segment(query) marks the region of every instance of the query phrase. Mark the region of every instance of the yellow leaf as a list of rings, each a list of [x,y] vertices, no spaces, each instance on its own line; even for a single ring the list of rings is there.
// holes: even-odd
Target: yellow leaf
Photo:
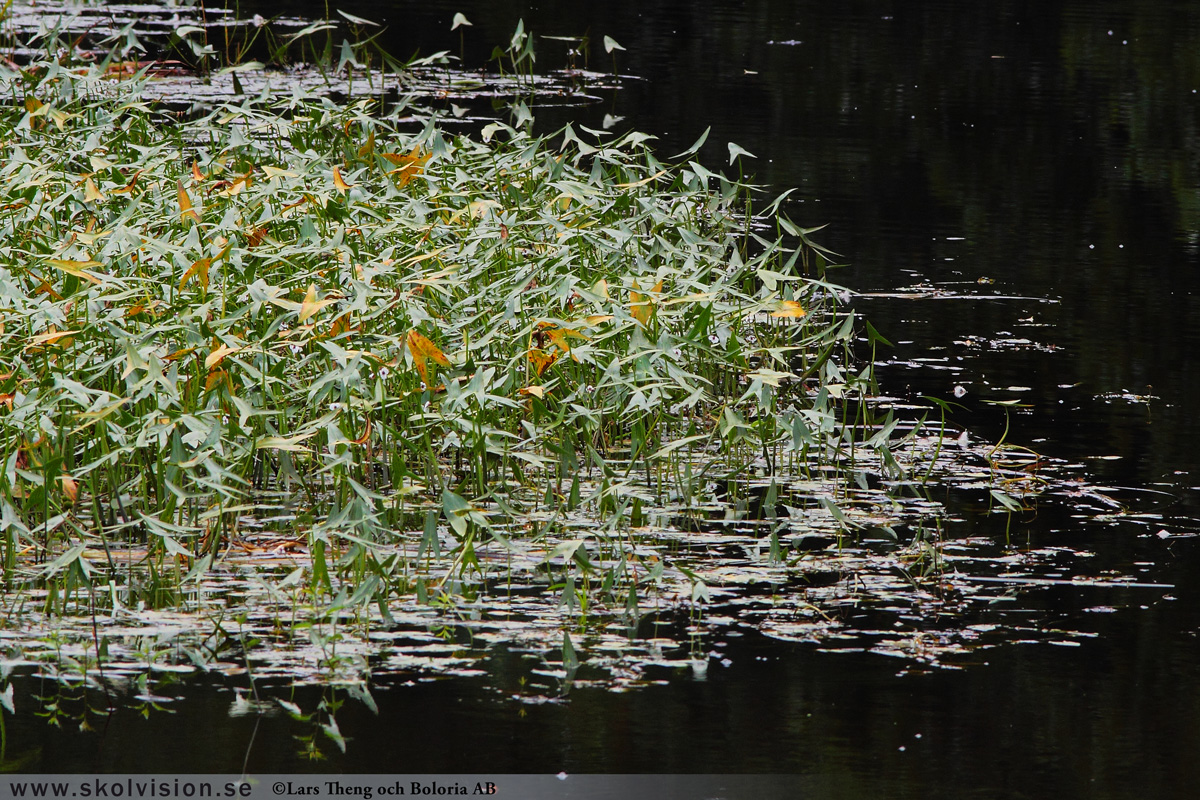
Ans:
[[[62,338],[78,333],[78,331],[72,330],[64,331],[51,331],[46,333],[34,335],[28,338],[31,345],[46,344],[54,342]]]
[[[776,318],[800,318],[806,316],[806,312],[799,302],[788,300],[784,300],[780,302],[778,309],[769,315]]]
[[[99,190],[96,185],[89,176],[85,182],[85,203],[96,201],[102,201],[106,199],[104,195]]]
[[[536,374],[539,378],[546,369],[554,363],[558,357],[557,353],[552,355],[546,353],[540,349],[534,348],[529,351],[528,357],[535,367]]]
[[[591,315],[585,318],[585,322],[590,326],[596,326],[612,320],[614,315],[608,314],[598,314],[596,315]]]
[[[441,366],[450,367],[450,362],[440,349],[430,340],[422,334],[415,330],[410,330],[407,336],[407,346],[413,359],[414,365],[426,386],[430,385],[427,371],[426,362],[429,358]]]
[[[316,289],[315,284],[310,284],[300,307],[298,314],[298,322],[303,323],[326,306],[335,302],[335,298],[329,298],[321,300],[316,300]]]
[[[569,328],[559,328],[546,329],[546,334],[554,345],[564,352],[570,353],[571,347],[569,339],[572,338],[587,340],[587,336],[579,332]]]
[[[191,218],[195,223],[199,224],[201,220],[200,216],[194,209],[191,199],[184,188],[181,180],[177,180],[177,192],[181,218]]]
[[[80,278],[99,284],[102,281],[90,273],[84,271],[86,268],[98,266],[102,266],[101,262],[92,260],[82,261],[52,258],[47,260],[51,266]]]
[[[531,395],[539,398],[540,399],[544,397],[545,392],[544,387],[531,385],[524,387],[519,390],[519,393],[523,395]]]
[[[375,138],[374,131],[370,130],[367,141],[359,150],[357,154],[361,158],[367,158],[374,151],[375,143]]]
[[[594,284],[593,288],[593,292],[606,300],[610,297],[608,289],[608,285],[606,279],[601,279]]]
[[[655,174],[635,182],[618,184],[617,183],[616,188],[637,188],[652,182],[666,174],[667,174],[667,170],[662,170]]]
[[[655,311],[655,300],[648,294],[642,294],[637,280],[633,279],[630,295],[630,306],[631,314],[643,327],[648,324]],[[660,280],[650,291],[655,294],[661,293],[664,282]]]
[[[195,277],[202,288],[207,289],[209,285],[209,270],[214,258],[207,257],[198,260],[192,264],[182,277],[179,286],[181,290],[190,278]]]
[[[431,156],[431,152],[421,156],[420,146],[416,146],[410,153],[406,155],[395,153],[380,153],[379,155],[398,167],[388,174],[397,176],[398,185],[402,187],[422,172],[424,166]]]
[[[245,348],[237,347],[237,348],[226,345],[222,345],[215,349],[206,357],[204,365],[206,369],[210,370],[229,355],[239,352]]]
[[[261,168],[268,178],[281,177],[289,177],[294,178],[299,176],[297,173],[282,169],[270,166],[262,166]]]
[[[341,174],[339,167],[335,165],[333,168],[333,178],[334,184],[337,190],[344,194],[352,187],[346,183]]]
[[[206,179],[204,175],[199,171],[198,162],[194,160],[192,165],[191,172],[194,181],[198,183],[203,183]]]

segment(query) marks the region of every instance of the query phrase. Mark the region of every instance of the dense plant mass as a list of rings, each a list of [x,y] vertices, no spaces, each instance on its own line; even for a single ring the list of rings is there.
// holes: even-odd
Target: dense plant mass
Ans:
[[[220,554],[247,516],[318,548],[341,536],[365,553],[406,521],[405,513],[433,501],[459,539],[509,514],[509,504],[608,508],[623,504],[634,469],[658,474],[655,497],[696,494],[689,452],[702,451],[771,469],[787,453],[837,451],[844,433],[833,412],[848,378],[830,355],[854,330],[822,309],[834,295],[806,273],[813,255],[802,232],[780,217],[750,218],[748,189],[691,163],[674,169],[659,162],[636,133],[608,142],[598,133],[539,139],[497,123],[479,139],[445,136],[431,121],[420,133],[402,133],[363,102],[346,107],[294,98],[226,105],[195,121],[169,120],[138,100],[137,85],[49,63],[10,77],[3,159],[4,264],[0,269],[4,542],[5,577],[13,580],[30,548],[56,569],[93,570],[83,551],[120,537],[148,536],[145,557],[161,569]],[[581,496],[580,464],[590,465],[606,478]],[[793,235],[794,247],[759,234],[764,219]]]
[[[783,196],[757,210],[755,187],[711,172],[694,159],[703,141],[665,162],[647,148],[647,135],[568,129],[546,138],[497,122],[470,136],[447,134],[430,113],[272,92],[184,115],[145,100],[146,75],[43,61],[5,75],[0,164],[0,564],[10,603],[4,623],[20,632],[6,663],[34,663],[66,687],[127,671],[149,697],[143,664],[169,662],[173,669],[228,669],[357,687],[376,670],[451,670],[482,656],[430,652],[426,637],[514,642],[557,657],[566,677],[588,662],[619,682],[637,682],[645,664],[611,655],[639,648],[655,664],[660,640],[636,634],[648,611],[687,608],[694,624],[714,602],[776,637],[808,640],[839,628],[835,608],[858,605],[861,586],[873,585],[882,604],[901,590],[945,614],[922,577],[940,572],[939,507],[921,489],[932,476],[986,488],[1007,511],[1036,486],[1027,454],[997,447],[949,449],[918,420],[875,419],[871,362],[856,360],[851,348],[880,338],[839,306],[844,291],[824,281],[827,253],[780,212]],[[855,545],[852,531],[869,530],[889,544],[881,556]],[[330,705],[313,718],[338,739]],[[806,586],[779,599],[770,593],[796,579]],[[929,659],[959,647],[954,633]],[[746,153],[730,143],[730,166]]]

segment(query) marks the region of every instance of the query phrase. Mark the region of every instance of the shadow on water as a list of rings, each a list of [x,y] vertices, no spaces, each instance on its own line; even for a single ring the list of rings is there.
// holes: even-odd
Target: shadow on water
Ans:
[[[539,127],[551,129],[571,119],[601,129],[605,116],[660,137],[662,150],[675,153],[713,125],[704,160],[722,166],[729,140],[754,153],[757,178],[774,189],[798,186],[786,209],[802,225],[830,223],[821,240],[847,259],[838,280],[863,294],[854,302],[896,346],[884,355],[883,388],[897,397],[938,396],[961,404],[954,421],[982,438],[1015,442],[1082,465],[1144,519],[1047,511],[1023,514],[1006,530],[960,502],[954,538],[1010,539],[1027,551],[1058,547],[1090,552],[1088,575],[1112,570],[1175,586],[1171,593],[1060,585],[1036,586],[997,614],[1027,615],[1031,645],[967,651],[953,670],[922,671],[863,647],[789,642],[730,626],[702,644],[712,654],[707,671],[648,667],[643,686],[621,693],[575,685],[563,700],[558,679],[537,673],[544,655],[498,644],[477,665],[484,677],[388,679],[374,689],[379,715],[349,701],[337,715],[347,753],[323,743],[324,762],[299,758],[301,727],[280,710],[239,716],[231,686],[192,681],[175,684],[170,714],[122,710],[84,737],[23,712],[8,724],[8,761],[27,771],[249,771],[794,772],[819,796],[1092,797],[1183,797],[1199,782],[1200,692],[1194,683],[1200,603],[1196,595],[1197,435],[1199,313],[1194,309],[1200,224],[1200,9],[1189,3],[789,3],[764,0],[718,9],[703,4],[627,2],[534,8],[522,3],[345,4],[345,11],[387,22],[392,52],[458,50],[449,19],[461,10],[474,24],[463,36],[466,64],[480,66],[521,17],[535,34],[592,37],[589,68],[631,75],[588,108],[534,108]],[[539,67],[563,67],[566,43],[541,41]],[[319,705],[322,690],[302,686],[288,696],[306,710]],[[626,48],[610,57],[597,42],[606,34]],[[319,18],[324,6],[295,4],[293,12]],[[1008,410],[984,401],[1020,401]]]

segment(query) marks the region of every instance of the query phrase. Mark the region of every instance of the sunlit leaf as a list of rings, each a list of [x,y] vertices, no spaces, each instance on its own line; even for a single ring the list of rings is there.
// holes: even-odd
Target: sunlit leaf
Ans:
[[[461,26],[472,26],[472,23],[460,12],[454,14],[452,21],[451,30],[455,30]]]
[[[62,271],[98,284],[102,282],[99,278],[89,272],[85,271],[89,267],[102,266],[101,262],[93,260],[80,261],[65,259],[50,258],[46,260],[50,265]]]
[[[540,399],[544,397],[545,393],[545,387],[534,385],[524,387],[519,390],[519,394],[524,395],[529,395],[534,396]]]
[[[35,345],[47,344],[56,342],[66,337],[70,337],[80,332],[77,330],[65,330],[63,331],[51,331],[46,333],[30,336],[28,340],[30,344]]]
[[[232,347],[222,344],[210,353],[205,360],[204,365],[206,369],[210,370],[230,355],[239,352],[245,348],[239,347]]]
[[[784,300],[779,303],[779,308],[770,314],[771,317],[782,318],[798,318],[806,316],[806,312],[799,302],[788,300]]]
[[[303,452],[309,448],[300,444],[315,435],[318,431],[311,431],[309,432],[289,437],[268,436],[260,438],[256,443],[256,448],[261,449],[271,449],[298,452]]]

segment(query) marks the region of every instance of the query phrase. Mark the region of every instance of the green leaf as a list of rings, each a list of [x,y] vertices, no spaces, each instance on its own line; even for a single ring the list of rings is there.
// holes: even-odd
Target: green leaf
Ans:
[[[731,166],[739,156],[745,156],[751,158],[757,158],[756,156],[735,143],[729,141],[728,146],[730,156],[729,163]]]

